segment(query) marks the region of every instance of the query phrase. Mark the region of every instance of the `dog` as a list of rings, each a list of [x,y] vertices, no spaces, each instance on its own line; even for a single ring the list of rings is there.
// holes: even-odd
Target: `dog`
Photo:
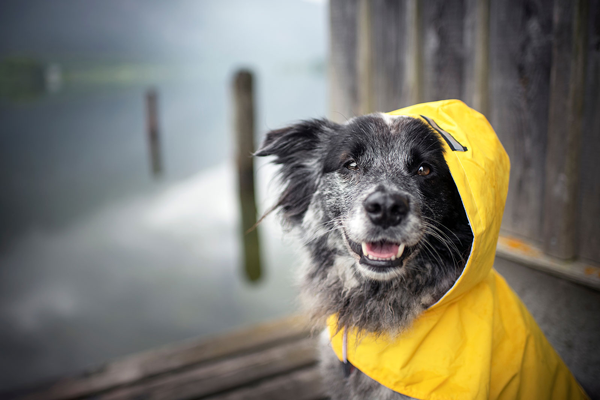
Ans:
[[[371,332],[386,332],[397,334],[408,326],[416,316],[439,299],[452,285],[462,270],[472,241],[472,236],[457,190],[443,156],[443,148],[437,133],[422,121],[407,117],[393,117],[380,113],[352,118],[342,126],[325,119],[305,121],[280,130],[269,132],[257,156],[275,155],[284,188],[275,208],[280,209],[284,223],[298,235],[307,253],[301,280],[301,294],[311,319],[321,325],[329,315],[338,313],[341,326],[352,326]],[[321,351],[323,371],[334,398],[388,398],[382,394],[372,397],[378,385],[380,392],[389,391],[358,372],[350,377],[350,386],[346,384],[333,351],[325,345]]]
[[[276,204],[269,212],[278,210],[284,227],[299,239],[304,261],[300,275],[300,297],[308,315],[316,327],[329,326],[323,333],[320,348],[321,370],[328,395],[333,399],[377,399],[426,398],[437,390],[453,393],[453,387],[439,389],[446,378],[428,388],[422,382],[404,386],[400,379],[389,380],[377,361],[370,364],[355,357],[361,368],[356,368],[348,361],[346,353],[385,337],[384,346],[373,353],[383,353],[396,338],[406,341],[404,333],[435,328],[437,322],[430,327],[413,326],[422,315],[455,288],[473,251],[474,231],[482,231],[471,225],[470,219],[480,218],[473,212],[467,216],[466,207],[472,208],[460,194],[447,161],[450,152],[469,152],[454,137],[426,116],[375,113],[353,118],[342,124],[325,119],[308,120],[268,133],[256,156],[274,156],[274,163],[278,165],[281,191]],[[499,209],[486,231],[488,243],[496,242],[509,178],[503,178],[494,186],[500,193],[495,208]],[[487,130],[479,115],[460,102],[432,103],[434,108],[467,114]],[[508,158],[490,127],[498,156],[498,176],[507,172]],[[493,253],[485,258],[484,279],[499,279],[491,269]],[[478,296],[484,278],[478,277],[463,296]],[[488,374],[475,383],[492,394],[496,389]],[[347,347],[347,331],[355,332],[354,346]],[[450,317],[451,311],[438,312],[440,320]],[[439,335],[450,336],[458,333],[445,330]],[[332,343],[341,343],[336,354]],[[376,374],[385,378],[376,380]],[[343,334],[343,339],[333,340]]]

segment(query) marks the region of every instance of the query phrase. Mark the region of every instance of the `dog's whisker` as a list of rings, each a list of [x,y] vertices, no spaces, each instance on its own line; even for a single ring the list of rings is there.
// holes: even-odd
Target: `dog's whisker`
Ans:
[[[445,268],[445,263],[444,263],[442,258],[434,247],[426,240],[425,240],[421,242],[425,247],[423,248],[428,249],[429,254],[431,254],[433,259],[437,258],[440,267]]]
[[[444,225],[433,219],[429,217],[422,215],[421,217],[434,223],[438,224],[439,226],[447,231],[453,235],[459,241],[461,241],[459,237],[450,229]]]
[[[450,253],[455,253],[460,254],[459,250],[455,243],[451,241],[449,237],[436,227],[432,225],[427,225],[427,232],[432,236],[439,240],[442,244],[446,246]]]
[[[439,241],[439,242],[447,248],[449,256],[452,258],[453,264],[453,265],[457,265],[458,262],[454,255],[454,251],[450,246],[443,238],[436,233],[428,230],[428,234]],[[458,249],[455,250],[458,252]]]
[[[431,223],[426,222],[428,221],[423,221],[425,226],[429,228],[429,232],[433,232],[430,230],[434,230],[437,234],[437,239],[448,248],[449,252],[453,257],[453,253],[456,253],[460,258],[459,262],[464,261],[464,258],[456,243],[440,228]],[[442,225],[445,229],[451,232],[456,238],[459,243],[461,243],[460,238],[446,227]],[[426,217],[424,218],[431,220],[431,219]]]

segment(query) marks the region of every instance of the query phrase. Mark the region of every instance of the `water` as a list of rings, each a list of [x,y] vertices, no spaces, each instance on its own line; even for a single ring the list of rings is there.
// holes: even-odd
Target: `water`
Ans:
[[[239,221],[233,158],[230,81],[236,68],[249,67],[256,72],[258,139],[268,130],[299,119],[326,115],[326,85],[324,67],[326,40],[325,4],[295,0],[247,2],[127,1],[87,2],[85,7],[77,0],[4,2],[0,14],[0,57],[20,52],[52,66],[52,90],[23,100],[4,98],[0,101],[0,390],[70,373],[117,357],[191,337],[210,335],[287,314],[295,310],[295,291],[293,287],[293,252],[273,219],[267,220],[260,229],[264,275],[258,285],[247,282],[241,269]],[[158,181],[152,176],[146,139],[144,96],[149,87],[157,88],[164,173]],[[269,183],[275,170],[261,160],[257,165],[258,207],[264,211],[274,200],[274,188]]]

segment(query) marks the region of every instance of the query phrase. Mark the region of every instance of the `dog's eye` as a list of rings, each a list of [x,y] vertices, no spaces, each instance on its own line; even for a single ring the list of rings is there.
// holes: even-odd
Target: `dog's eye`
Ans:
[[[418,172],[417,170],[418,175],[423,176],[429,175],[431,171],[430,167],[424,164],[419,167]]]
[[[344,164],[344,166],[346,169],[353,170],[358,170],[359,168],[355,160],[350,160]]]

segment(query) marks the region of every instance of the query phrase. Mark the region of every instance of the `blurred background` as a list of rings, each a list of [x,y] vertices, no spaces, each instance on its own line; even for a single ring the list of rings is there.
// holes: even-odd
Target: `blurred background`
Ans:
[[[211,334],[288,314],[295,310],[291,252],[283,243],[277,222],[271,219],[262,226],[262,274],[256,282],[249,281],[243,265],[235,160],[233,78],[239,67],[253,70],[254,78],[257,143],[265,131],[302,118],[326,116],[326,61],[327,35],[326,2],[289,0],[232,1],[64,0],[1,1],[0,10],[0,390],[74,372],[110,359],[188,338]],[[156,93],[161,172],[153,172],[147,129],[147,91],[152,88]],[[258,207],[263,211],[272,201],[267,192],[271,168],[258,166]]]
[[[389,111],[420,102],[458,98],[487,116],[511,158],[510,186],[495,266],[522,298],[548,338],[593,399],[600,394],[600,196],[600,0],[120,0],[2,0],[0,9],[0,393],[69,375],[142,351],[151,351],[62,382],[32,399],[86,398],[101,392],[102,398],[206,398],[221,393],[225,398],[322,399],[312,341],[283,317],[296,312],[294,271],[299,259],[274,218],[267,218],[256,231],[244,234],[275,201],[274,166],[248,157],[267,131],[301,119],[327,116],[337,121],[375,111]],[[201,342],[211,336],[238,343],[235,357],[259,357],[253,361],[218,364],[234,357],[221,342]],[[270,320],[285,321],[234,336],[228,333]],[[257,382],[267,382],[272,397],[266,396]],[[152,350],[175,343],[164,352]]]

